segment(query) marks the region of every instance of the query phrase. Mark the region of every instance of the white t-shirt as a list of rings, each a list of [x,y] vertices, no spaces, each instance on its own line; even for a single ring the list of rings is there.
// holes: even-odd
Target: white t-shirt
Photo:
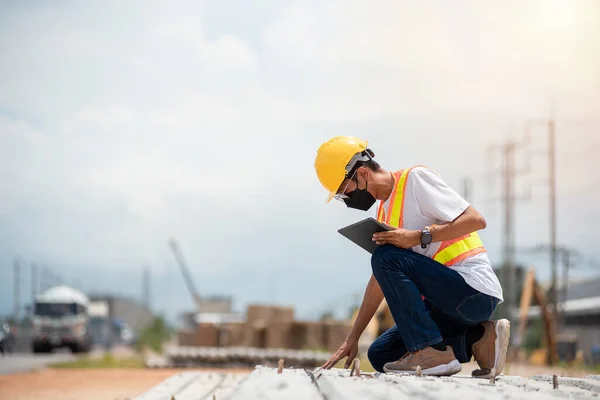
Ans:
[[[403,221],[403,229],[420,230],[433,224],[441,224],[453,221],[471,205],[450,187],[433,171],[424,167],[415,167],[409,172],[404,198]],[[497,298],[503,301],[502,288],[498,279],[492,268],[487,253],[480,253],[463,260],[450,267],[457,271],[471,287],[481,292]],[[423,250],[419,244],[411,249],[432,259],[442,243],[436,242],[429,245]],[[389,198],[383,205],[387,216],[389,212]]]

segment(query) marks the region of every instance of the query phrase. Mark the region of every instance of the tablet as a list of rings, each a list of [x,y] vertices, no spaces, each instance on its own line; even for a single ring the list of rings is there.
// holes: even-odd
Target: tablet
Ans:
[[[372,239],[372,235],[377,232],[396,229],[395,228],[387,226],[379,222],[373,217],[370,217],[342,228],[338,230],[339,233],[359,246],[372,254],[379,246]]]

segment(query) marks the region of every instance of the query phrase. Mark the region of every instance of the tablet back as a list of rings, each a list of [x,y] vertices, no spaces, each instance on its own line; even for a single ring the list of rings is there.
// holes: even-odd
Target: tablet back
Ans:
[[[388,230],[394,228],[388,228],[384,225],[379,223],[376,219],[370,217],[342,228],[338,230],[339,233],[367,251],[372,254],[379,246],[372,239],[372,235],[377,232]]]

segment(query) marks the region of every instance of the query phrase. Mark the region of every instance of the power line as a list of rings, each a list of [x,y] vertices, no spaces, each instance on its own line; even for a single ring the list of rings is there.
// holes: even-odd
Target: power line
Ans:
[[[21,274],[20,267],[20,263],[18,259],[15,259],[14,264],[14,315],[15,321],[19,321],[20,313],[20,272]]]
[[[527,145],[528,141],[527,134],[525,140],[518,141],[510,140],[490,148],[489,160],[495,160],[494,153],[500,153],[501,154],[499,171],[502,177],[502,194],[500,198],[502,200],[504,211],[503,234],[503,265],[501,271],[502,280],[506,289],[506,294],[505,299],[508,310],[508,318],[513,319],[514,311],[517,305],[516,287],[515,236],[515,203],[519,200],[525,200],[529,196],[517,196],[515,188],[516,179],[520,175],[529,173],[529,164],[525,168],[517,169],[515,157],[518,150]]]

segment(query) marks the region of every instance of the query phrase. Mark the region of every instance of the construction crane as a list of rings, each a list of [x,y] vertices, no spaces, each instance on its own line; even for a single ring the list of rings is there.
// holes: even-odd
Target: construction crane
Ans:
[[[185,262],[180,248],[175,238],[171,238],[169,241],[169,244],[174,254],[176,260],[180,268],[189,292],[190,292],[197,311],[199,312],[201,307],[201,299],[197,291],[186,263]]]

